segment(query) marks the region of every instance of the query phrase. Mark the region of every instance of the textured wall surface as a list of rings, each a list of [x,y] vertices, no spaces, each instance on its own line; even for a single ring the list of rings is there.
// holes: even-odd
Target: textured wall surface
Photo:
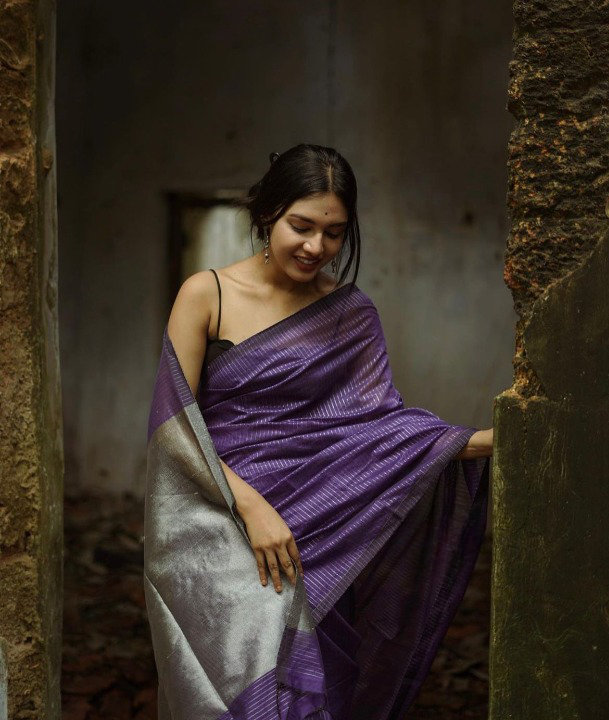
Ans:
[[[511,296],[502,279],[506,234],[507,143],[514,120],[505,107],[512,31],[511,0],[438,1],[264,0],[149,2],[143,14],[141,4],[64,0],[58,8],[58,156],[60,247],[60,325],[67,482],[142,495],[145,470],[145,429],[163,327],[167,319],[167,207],[162,193],[169,190],[204,194],[219,188],[249,187],[268,167],[268,154],[303,141],[334,145],[350,160],[359,179],[362,261],[358,283],[379,306],[396,383],[408,405],[428,408],[451,422],[490,427],[493,398],[511,383],[515,317]]]
[[[609,702],[609,534],[606,527],[609,510],[609,239],[609,6],[602,0],[542,2],[515,2],[515,46],[510,71],[509,107],[518,122],[509,144],[509,205],[512,225],[506,258],[505,279],[513,294],[518,315],[514,386],[498,398],[495,405],[494,514],[494,546],[491,672],[491,720],[534,718],[538,720],[600,720],[607,717]]]
[[[62,497],[61,414],[59,384],[57,322],[57,264],[54,150],[54,3],[33,0],[0,1],[0,485],[0,639],[7,672],[8,698],[0,699],[0,715],[5,701],[10,720],[44,720],[60,718],[59,682],[61,657]]]

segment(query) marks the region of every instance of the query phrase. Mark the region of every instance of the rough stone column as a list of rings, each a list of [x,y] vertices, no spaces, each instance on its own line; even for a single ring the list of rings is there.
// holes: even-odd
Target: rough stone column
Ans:
[[[10,720],[60,718],[60,685],[62,600],[62,511],[63,477],[57,323],[57,253],[54,98],[55,3],[32,0],[0,0],[0,607],[0,643],[7,673],[0,673],[0,714],[7,708]]]
[[[491,644],[491,720],[602,720],[609,711],[609,239],[609,6],[606,0],[555,0],[515,0],[514,58],[510,65],[509,108],[518,122],[509,144],[509,206],[512,224],[506,253],[505,280],[512,291],[519,320],[517,324],[514,386],[496,399],[494,421],[496,436],[494,464],[494,546]]]

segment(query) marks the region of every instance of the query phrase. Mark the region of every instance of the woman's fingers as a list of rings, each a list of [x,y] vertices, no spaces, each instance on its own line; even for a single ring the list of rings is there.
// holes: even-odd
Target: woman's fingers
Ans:
[[[274,586],[276,591],[280,592],[282,588],[281,580],[279,573],[279,566],[276,554],[273,550],[265,550],[266,559],[271,575]]]
[[[253,547],[259,574],[260,581],[263,586],[267,586],[267,567],[276,591],[281,593],[282,587],[280,572],[282,569],[292,585],[296,585],[296,570],[302,575],[304,574],[298,549],[295,540],[292,535],[284,544],[277,543],[274,547]]]
[[[277,551],[277,555],[282,568],[288,577],[292,585],[295,585],[296,581],[296,574],[294,569],[294,565],[290,556],[287,551],[286,547],[282,547]]]
[[[254,550],[261,583],[263,586],[267,586],[266,561],[265,554],[260,550]]]
[[[295,563],[299,573],[300,573],[301,577],[304,575],[299,552],[294,538],[292,537],[288,542],[286,546],[288,552],[290,556]]]

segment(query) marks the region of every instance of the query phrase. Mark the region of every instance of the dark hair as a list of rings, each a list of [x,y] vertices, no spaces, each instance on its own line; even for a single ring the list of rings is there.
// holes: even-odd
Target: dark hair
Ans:
[[[282,153],[271,153],[270,158],[271,165],[262,179],[251,187],[247,196],[236,201],[237,205],[248,210],[251,218],[250,239],[255,231],[258,239],[263,240],[265,227],[275,222],[297,200],[320,193],[333,192],[341,200],[348,214],[348,223],[345,229],[344,239],[337,260],[339,266],[344,249],[348,248],[348,257],[337,282],[342,283],[354,263],[353,284],[357,277],[360,259],[360,234],[356,208],[357,196],[357,184],[352,168],[342,155],[332,148],[302,143]]]

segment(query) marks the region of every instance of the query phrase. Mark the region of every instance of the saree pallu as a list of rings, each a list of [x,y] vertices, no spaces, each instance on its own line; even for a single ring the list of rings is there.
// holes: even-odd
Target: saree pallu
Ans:
[[[210,362],[195,397],[188,386],[166,330],[149,421],[145,530],[144,586],[158,677],[159,720],[396,720],[403,718],[416,696],[463,594],[478,555],[486,524],[489,458],[455,460],[477,427],[451,425],[425,409],[405,406],[393,382],[379,315],[371,299],[351,282],[225,351]],[[260,584],[255,557],[219,458],[253,487],[279,512],[295,537],[304,570],[293,587],[283,574],[281,594]]]

